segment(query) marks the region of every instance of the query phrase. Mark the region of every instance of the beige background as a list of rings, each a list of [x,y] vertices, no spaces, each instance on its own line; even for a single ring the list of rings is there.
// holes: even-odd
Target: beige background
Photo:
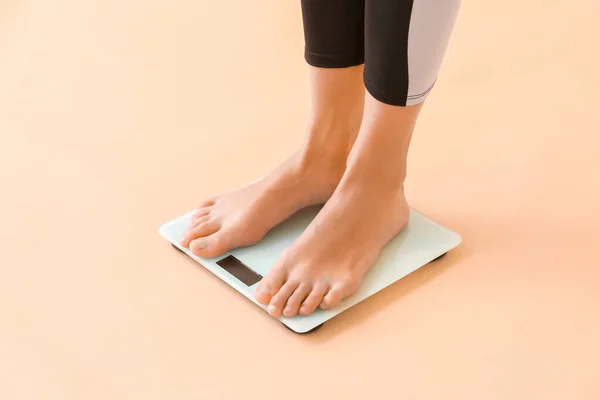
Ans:
[[[422,113],[411,152],[408,186],[411,204],[464,236],[464,244],[438,264],[428,266],[338,317],[312,336],[297,336],[175,251],[156,232],[159,224],[195,206],[203,198],[246,183],[265,173],[301,141],[307,110],[307,85],[299,1],[39,0],[1,0],[0,5],[0,399],[392,399],[600,399],[600,264],[597,251],[600,234],[600,123],[597,0],[464,2],[439,83]]]

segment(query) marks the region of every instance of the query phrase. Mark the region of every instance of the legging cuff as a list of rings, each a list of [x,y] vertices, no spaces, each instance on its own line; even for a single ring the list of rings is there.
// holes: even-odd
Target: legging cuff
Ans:
[[[319,54],[311,52],[305,49],[304,55],[306,62],[310,65],[314,67],[327,68],[346,68],[361,65],[364,63],[364,57],[357,55],[351,55],[347,56]]]
[[[390,90],[386,90],[378,86],[371,80],[365,76],[364,81],[365,88],[373,98],[383,103],[394,106],[409,106],[418,104],[424,101],[432,90],[435,85],[435,81],[430,85],[428,89],[421,93],[413,94],[410,93],[407,95]]]

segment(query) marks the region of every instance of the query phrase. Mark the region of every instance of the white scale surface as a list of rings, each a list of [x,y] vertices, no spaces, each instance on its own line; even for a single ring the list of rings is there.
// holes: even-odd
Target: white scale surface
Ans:
[[[408,226],[385,246],[377,262],[366,275],[358,291],[352,296],[344,300],[336,307],[326,310],[318,309],[309,316],[277,317],[281,322],[296,333],[305,333],[314,329],[330,319],[449,251],[461,243],[461,236],[438,224],[411,208]],[[189,224],[194,211],[188,213],[162,225],[158,232],[168,241],[260,307],[266,311],[266,307],[258,303],[254,298],[254,293],[257,283],[248,286],[216,263],[231,255],[262,276],[266,275],[284,249],[291,245],[300,235],[320,210],[320,206],[302,210],[270,231],[265,238],[254,246],[236,249],[217,258],[199,258],[179,244],[179,239]]]

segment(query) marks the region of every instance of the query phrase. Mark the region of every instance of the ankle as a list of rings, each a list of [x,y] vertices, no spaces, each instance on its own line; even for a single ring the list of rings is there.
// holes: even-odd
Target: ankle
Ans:
[[[317,179],[336,186],[341,180],[345,170],[347,154],[341,149],[337,149],[326,144],[320,146],[315,143],[305,143],[299,151],[296,158],[297,162],[296,166],[297,172],[306,177],[316,177]]]
[[[381,193],[385,192],[395,196],[404,197],[404,184],[406,176],[406,166],[398,160],[389,160],[376,154],[361,154],[357,156],[355,152],[348,157],[348,164],[340,186],[352,188],[362,188],[365,190]]]
[[[300,155],[301,163],[308,168],[316,168],[322,170],[331,172],[338,176],[338,183],[341,178],[346,168],[348,158],[360,128],[360,120],[353,121],[347,120],[338,120],[337,124],[332,121],[311,122],[307,130],[306,138],[300,151]]]

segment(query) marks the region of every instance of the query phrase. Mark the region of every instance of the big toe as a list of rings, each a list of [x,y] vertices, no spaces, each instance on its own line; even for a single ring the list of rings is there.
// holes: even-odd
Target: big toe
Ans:
[[[285,282],[285,279],[287,275],[287,271],[283,265],[276,265],[259,283],[255,291],[255,297],[258,302],[263,305],[268,305],[275,294],[277,294]]]
[[[217,257],[226,253],[234,248],[231,236],[227,231],[221,228],[209,235],[204,237],[200,237],[191,241],[189,247],[192,253],[197,256],[207,258]]]
[[[284,307],[288,300],[299,286],[297,282],[288,280],[271,299],[267,308],[268,313],[276,318],[282,314]]]

